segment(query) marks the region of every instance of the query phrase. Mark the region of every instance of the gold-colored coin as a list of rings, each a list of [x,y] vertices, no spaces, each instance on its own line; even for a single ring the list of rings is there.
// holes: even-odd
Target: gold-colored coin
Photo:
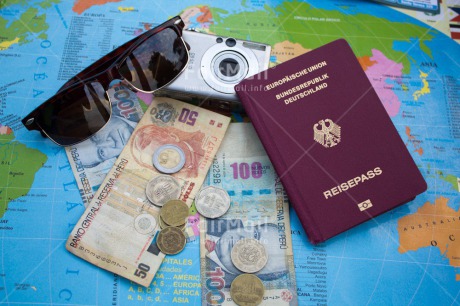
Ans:
[[[160,212],[160,216],[163,220],[163,222],[170,226],[175,226],[173,227],[181,226],[185,223],[189,213],[189,208],[186,203],[180,200],[170,200],[163,206]]]
[[[234,279],[231,284],[230,294],[233,300],[237,305],[244,306],[254,306],[259,305],[262,301],[264,293],[264,286],[261,280],[256,276],[252,274],[241,274]]]
[[[186,228],[187,222],[186,222],[182,225],[178,226],[179,229],[184,232]]]
[[[186,239],[185,235],[179,228],[173,227],[166,227],[160,231],[157,237],[157,241],[156,242],[159,249],[165,254],[172,255],[176,254],[180,252],[184,249],[186,243]]]
[[[160,214],[159,220],[160,228],[164,228],[172,225],[167,224],[163,219]],[[184,223],[176,226],[174,226],[182,230],[184,230],[186,226],[188,221],[186,220]]]
[[[164,222],[162,216],[161,218],[161,213],[158,219],[159,219],[159,224],[161,229],[163,229],[169,226],[170,225],[168,225]]]

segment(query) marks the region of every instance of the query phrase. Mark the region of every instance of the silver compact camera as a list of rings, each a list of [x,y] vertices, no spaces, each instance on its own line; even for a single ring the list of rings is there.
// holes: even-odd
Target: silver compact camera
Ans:
[[[158,96],[166,96],[208,108],[235,111],[244,111],[233,87],[244,79],[254,75],[268,68],[271,48],[269,45],[247,41],[201,33],[191,30],[184,30],[183,39],[190,47],[190,57],[188,65],[184,71],[172,82],[154,94]]]

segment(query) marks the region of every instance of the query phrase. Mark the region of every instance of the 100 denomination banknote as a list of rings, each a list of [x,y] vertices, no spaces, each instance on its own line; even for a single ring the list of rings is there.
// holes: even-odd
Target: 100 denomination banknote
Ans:
[[[160,208],[150,203],[146,195],[146,187],[150,181],[163,175],[156,170],[152,164],[153,155],[156,149],[166,144],[172,144],[180,148],[185,153],[185,166],[178,172],[171,175],[177,182],[180,187],[180,199],[190,207],[196,193],[200,189],[226,131],[230,118],[170,98],[155,98],[136,128],[122,152],[68,238],[66,245],[68,251],[100,267],[113,272],[144,286],[149,286],[164,257],[156,245]]]
[[[278,181],[275,171],[251,124],[247,123],[232,123],[211,167],[210,171],[207,177],[207,184],[221,188],[227,191],[231,199],[231,206],[227,213],[216,219],[209,219],[201,218],[200,223],[200,257],[201,265],[202,305],[212,305],[233,304],[230,294],[230,287],[233,280],[239,275],[243,273],[234,266],[231,257],[231,251],[236,242],[246,238],[254,238],[264,245],[268,258],[266,265],[260,271],[253,273],[262,280],[265,288],[263,299],[264,305],[297,305],[296,286],[289,217],[288,199],[282,186]]]
[[[124,86],[119,84],[112,87],[108,92],[109,97],[112,103],[112,115],[106,126],[92,137],[81,143],[65,148],[66,153],[76,180],[84,206],[88,205],[107,174],[113,166],[115,161],[128,141],[134,129],[144,113],[135,94]]]

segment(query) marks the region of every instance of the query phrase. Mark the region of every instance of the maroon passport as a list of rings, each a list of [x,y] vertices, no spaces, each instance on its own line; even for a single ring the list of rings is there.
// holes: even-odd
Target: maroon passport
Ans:
[[[235,87],[236,91],[256,130],[288,194],[290,200],[311,242],[319,243],[348,229],[413,199],[416,195],[425,191],[427,187],[426,183],[349,45],[345,40],[340,39],[281,64],[243,81]]]

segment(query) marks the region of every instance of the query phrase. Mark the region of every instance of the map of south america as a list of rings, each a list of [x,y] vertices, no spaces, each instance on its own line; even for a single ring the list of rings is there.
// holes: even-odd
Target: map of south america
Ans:
[[[35,178],[36,172],[44,165],[48,158],[45,154],[35,149],[29,148],[16,140],[13,132],[10,127],[0,125],[0,176],[1,180],[0,191],[0,220],[4,215],[10,202],[22,196],[26,195],[29,191]]]

